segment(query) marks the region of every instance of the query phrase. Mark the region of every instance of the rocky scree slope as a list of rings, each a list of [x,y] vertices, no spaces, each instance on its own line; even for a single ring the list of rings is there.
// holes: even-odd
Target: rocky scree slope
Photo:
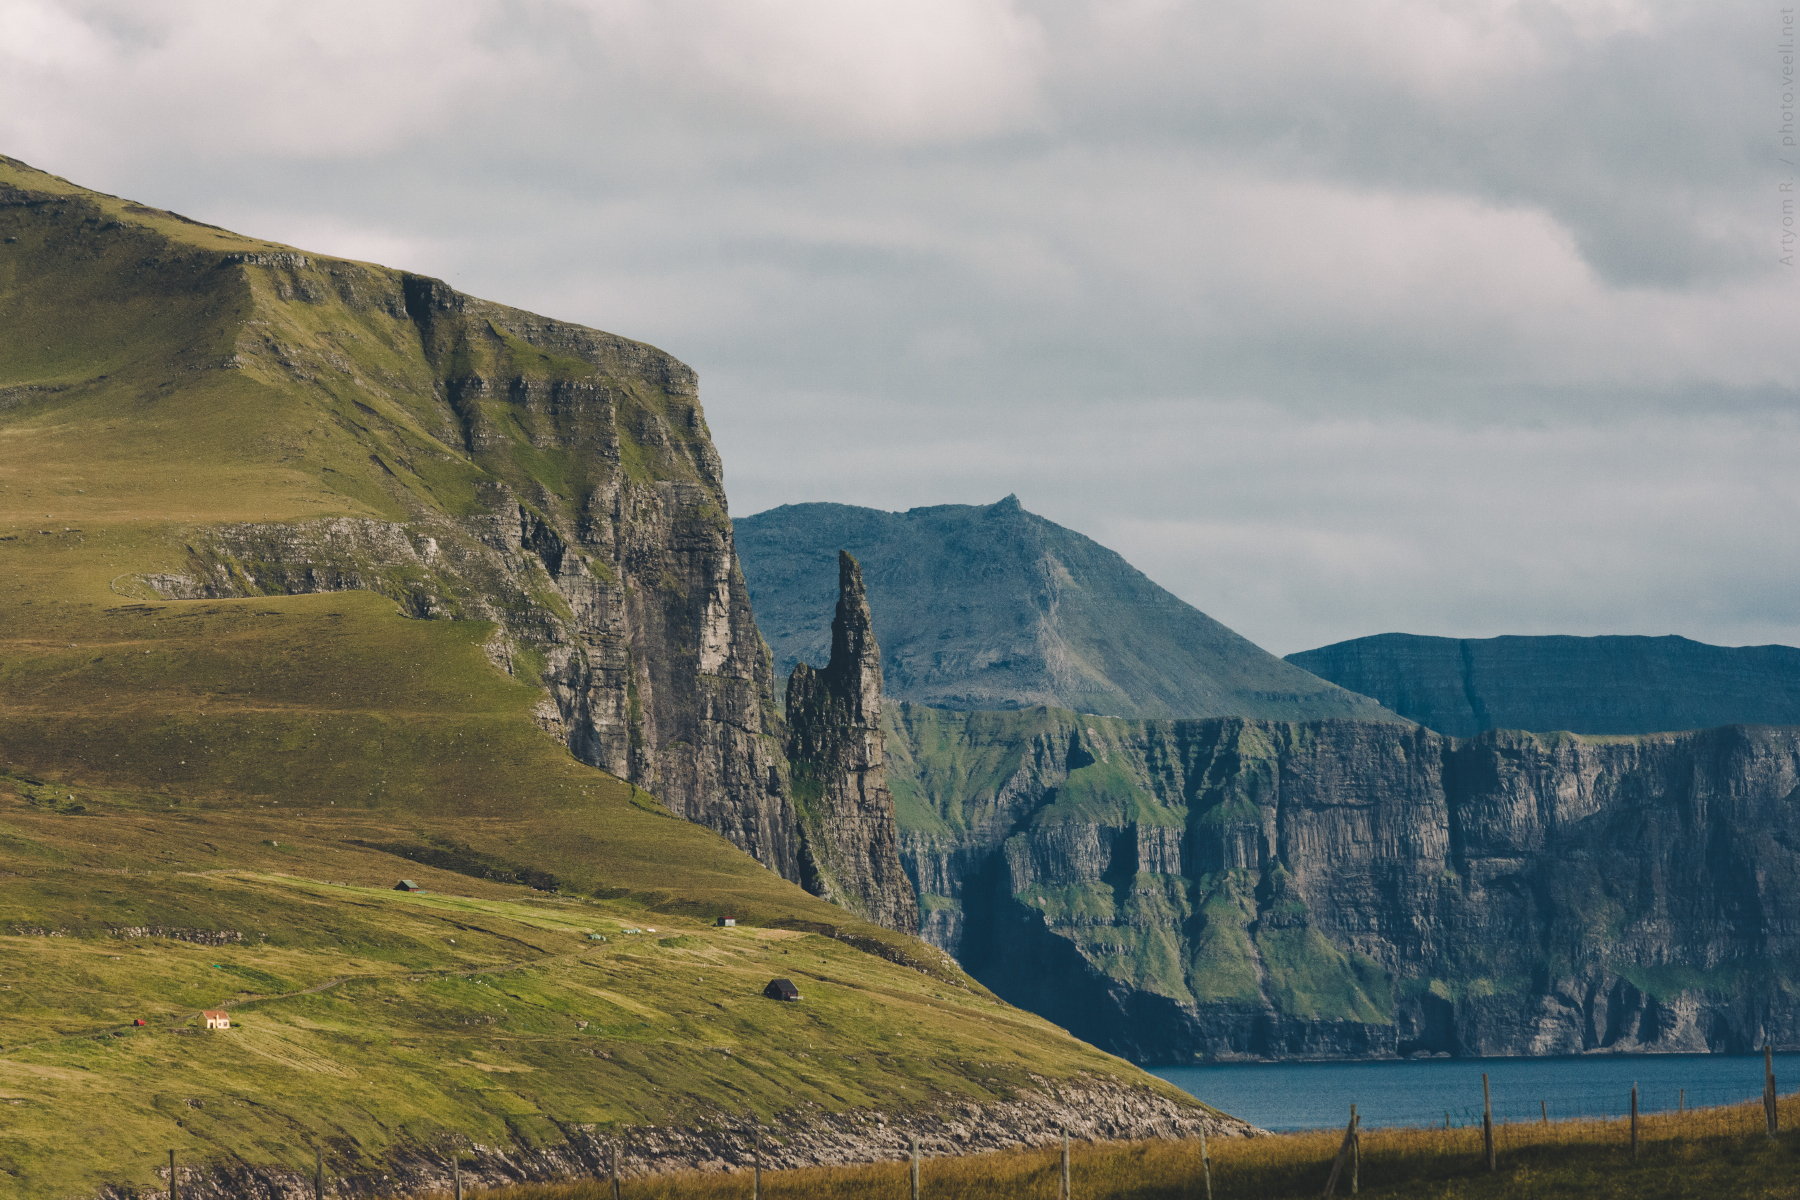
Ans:
[[[1800,724],[1800,649],[1784,646],[1718,647],[1675,636],[1508,636],[1483,639],[1458,639],[1393,633],[1355,639],[1287,656],[1287,661],[1350,689],[1379,699],[1386,707],[1441,733],[1464,738],[1492,728],[1626,735],[1742,724]]]
[[[1002,996],[1113,1052],[1151,1064],[1211,1058],[1562,1054],[1594,1050],[1737,1051],[1800,1041],[1800,730],[1739,727],[1621,739],[1492,732],[1462,742],[1416,727],[1371,722],[1125,721],[1050,710],[964,714],[900,704],[890,712],[890,777],[902,830],[902,857],[919,890],[924,934]]]
[[[1012,496],[989,506],[944,505],[893,513],[825,502],[785,506],[736,520],[737,548],[762,631],[782,673],[825,656],[830,643],[831,569],[841,548],[860,561],[883,654],[887,695],[953,709],[1004,709],[1048,705],[1104,714],[1151,717],[1238,715],[1282,719],[1338,717],[1396,720],[1378,704],[1279,660],[1163,589],[1105,546],[1026,511]]]
[[[491,620],[499,626],[489,653],[508,670],[547,688],[536,718],[578,757],[651,791],[676,813],[714,829],[788,879],[798,878],[798,847],[771,667],[735,556],[719,457],[710,440],[693,371],[660,349],[477,299],[424,276],[294,251],[85,190],[11,160],[0,161],[0,210],[10,237],[0,249],[0,314],[16,334],[0,352],[0,413],[23,428],[102,408],[141,440],[163,427],[167,444],[145,446],[143,471],[173,480],[236,460],[262,495],[243,506],[303,510],[281,518],[194,524],[181,534],[182,559],[113,580],[112,592],[143,599],[248,597],[367,589],[390,597],[409,615]],[[170,419],[196,394],[212,405],[210,421],[231,435]]]

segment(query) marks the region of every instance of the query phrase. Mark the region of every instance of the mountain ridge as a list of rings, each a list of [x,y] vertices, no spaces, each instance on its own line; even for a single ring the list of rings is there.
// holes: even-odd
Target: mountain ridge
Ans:
[[[1241,715],[1280,719],[1343,717],[1396,721],[1381,705],[1285,663],[1162,588],[1105,546],[1027,511],[1013,495],[989,506],[939,505],[896,513],[831,503],[790,504],[735,520],[738,551],[759,623],[782,675],[799,662],[823,661],[830,633],[820,614],[829,611],[832,565],[840,549],[862,562],[884,660],[886,692],[898,699],[956,709],[1015,709],[1047,704],[1103,714],[1151,717]]]
[[[1450,736],[1469,737],[1493,728],[1627,735],[1738,725],[1800,725],[1800,648],[1782,646],[1720,647],[1676,636],[1606,635],[1594,637],[1551,635],[1460,639],[1389,632],[1287,655],[1287,661],[1377,699],[1397,713]]]

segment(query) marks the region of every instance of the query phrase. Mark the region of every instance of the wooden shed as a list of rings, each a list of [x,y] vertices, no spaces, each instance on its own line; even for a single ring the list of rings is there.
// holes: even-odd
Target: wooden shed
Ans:
[[[205,1029],[210,1030],[230,1028],[230,1021],[227,1013],[223,1010],[205,1010],[201,1013]]]
[[[407,879],[403,879],[396,884],[393,890],[408,892],[415,892],[420,891],[423,889],[413,881]]]
[[[732,916],[722,916],[717,919],[716,925],[719,927],[736,927],[736,918]]]
[[[770,981],[764,990],[764,995],[770,998],[785,1001],[796,1002],[800,1000],[801,996],[798,990],[789,979],[779,978]]]

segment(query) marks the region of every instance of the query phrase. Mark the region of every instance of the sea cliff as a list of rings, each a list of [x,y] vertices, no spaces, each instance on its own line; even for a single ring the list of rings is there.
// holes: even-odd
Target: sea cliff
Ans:
[[[1601,1050],[1703,1051],[1800,1044],[1800,886],[1800,729],[1743,727],[1625,739],[1496,732],[1461,741],[1420,728],[1368,722],[1124,721],[1051,710],[961,714],[904,705],[893,714],[891,775],[902,829],[903,858],[921,893],[922,931],[997,993],[1141,1063],[1241,1057],[1556,1054]]]

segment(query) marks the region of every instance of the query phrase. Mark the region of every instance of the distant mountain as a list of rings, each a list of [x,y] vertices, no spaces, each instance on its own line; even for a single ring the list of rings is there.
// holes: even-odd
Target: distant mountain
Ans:
[[[1506,636],[1477,640],[1390,633],[1351,640],[1287,656],[1287,661],[1346,688],[1377,698],[1385,707],[1441,733],[1463,738],[1491,728],[1627,735],[1745,724],[1800,725],[1800,649],[1779,645],[1733,648],[1709,645],[1674,636]]]
[[[1346,691],[1275,657],[1160,587],[1118,555],[1086,537],[1026,511],[1010,496],[989,506],[943,505],[894,513],[827,502],[784,506],[735,521],[737,550],[759,625],[774,654],[778,679],[803,661],[819,666],[829,658],[839,550],[847,550],[861,562],[884,666],[887,695],[952,710],[1007,709],[1046,705],[1105,715],[1148,717],[1242,716],[1289,720],[1341,717],[1396,720],[1372,700]]]

